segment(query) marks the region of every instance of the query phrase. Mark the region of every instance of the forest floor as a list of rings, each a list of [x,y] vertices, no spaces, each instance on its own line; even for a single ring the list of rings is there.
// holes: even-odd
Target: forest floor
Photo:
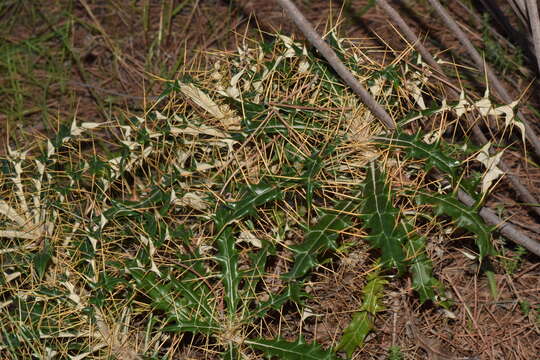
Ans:
[[[0,6],[0,156],[7,154],[7,143],[12,148],[44,148],[35,139],[45,140],[57,132],[61,124],[71,124],[74,118],[82,122],[107,122],[129,115],[141,115],[152,106],[152,101],[163,89],[162,78],[173,79],[180,70],[209,68],[212,64],[206,54],[218,51],[235,51],[240,38],[274,31],[304,39],[294,25],[273,2],[262,0],[232,2],[213,0],[179,1],[133,1],[123,0],[101,1],[7,1]],[[419,306],[406,282],[396,286],[385,299],[387,309],[377,317],[373,332],[358,358],[386,358],[389,347],[398,346],[407,359],[535,359],[540,353],[540,264],[537,257],[507,243],[505,255],[492,263],[498,292],[495,298],[490,289],[488,279],[475,259],[471,259],[459,244],[430,239],[428,250],[434,264],[434,272],[445,285],[455,303],[450,313],[429,305]],[[383,63],[392,59],[390,48],[396,51],[408,47],[381,9],[369,6],[369,0],[341,1],[298,1],[308,19],[320,30],[338,27],[341,37],[353,38],[358,46],[382,50],[377,61]],[[315,300],[310,304],[312,313],[325,314],[321,322],[315,322],[303,329],[307,341],[316,340],[325,346],[331,345],[346,326],[358,304],[354,302],[361,288],[362,271],[353,267],[344,265],[329,269],[322,266],[312,291]],[[425,1],[402,1],[401,10],[409,24],[420,34],[431,51],[466,68],[471,66],[459,43],[431,13]],[[538,82],[534,80],[534,68],[516,57],[501,60],[499,70],[514,98],[522,97],[524,112],[533,115],[540,102]],[[487,204],[533,238],[540,241],[540,222],[521,204],[505,181],[500,181]],[[513,170],[536,194],[540,194],[540,167],[534,158],[527,158],[518,150],[509,149],[503,156]],[[473,17],[456,2],[451,7],[454,15],[463,22],[473,40],[481,43],[484,30],[482,22],[469,21]],[[464,78],[470,88],[478,87],[478,95],[482,96],[482,87]],[[516,70],[515,62],[522,61]]]

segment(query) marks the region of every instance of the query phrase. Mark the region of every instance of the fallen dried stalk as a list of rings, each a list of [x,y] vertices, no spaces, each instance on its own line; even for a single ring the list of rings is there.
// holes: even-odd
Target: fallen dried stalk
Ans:
[[[297,25],[307,38],[321,53],[337,73],[350,85],[352,89],[360,89],[364,91],[355,91],[367,105],[369,109],[373,111],[376,117],[392,131],[396,129],[395,123],[388,114],[358,82],[351,73],[338,58],[334,52],[322,39],[296,6],[289,0],[276,0],[283,8]],[[498,226],[500,232],[506,237],[517,244],[519,244],[538,256],[540,256],[540,243],[530,238],[518,230],[512,224],[506,224],[491,210],[487,208],[483,208],[479,211],[480,215],[487,223]],[[462,191],[458,191],[458,199],[470,207],[475,201],[468,195]]]

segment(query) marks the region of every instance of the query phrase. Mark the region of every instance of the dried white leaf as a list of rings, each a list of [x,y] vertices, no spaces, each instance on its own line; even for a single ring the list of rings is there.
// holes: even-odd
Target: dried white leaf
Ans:
[[[180,89],[185,96],[189,97],[192,101],[215,117],[216,118],[221,121],[221,122],[225,128],[229,129],[231,125],[235,125],[239,126],[240,122],[240,118],[238,117],[230,110],[226,113],[205,93],[201,90],[190,84],[179,83]]]
[[[82,123],[81,124],[81,128],[90,130],[98,127],[103,124],[99,123],[91,122],[84,122]]]
[[[82,309],[84,307],[83,304],[81,297],[75,292],[75,286],[69,282],[65,281],[67,282],[61,282],[62,286],[63,284],[69,292],[68,298],[76,304],[78,309]]]
[[[198,249],[199,249],[199,253],[204,256],[211,254],[211,252],[215,251],[215,248],[209,245],[200,245]]]
[[[16,272],[8,274],[4,272],[4,274],[5,282],[8,283],[17,278],[23,273],[19,272]]]
[[[201,162],[196,164],[196,170],[200,172],[203,172],[211,169],[216,167],[216,165],[215,164],[205,163]]]
[[[146,246],[148,247],[148,250],[151,263],[151,271],[155,273],[157,275],[161,277],[162,275],[155,263],[153,257],[155,253],[155,247],[153,242],[148,238],[142,235],[140,235],[141,242]]]
[[[151,146],[149,146],[143,150],[142,154],[143,158],[145,158],[149,156],[152,152],[153,150],[153,146],[149,145]]]
[[[9,157],[13,160],[20,160],[18,161],[25,160],[26,158],[28,151],[29,150],[23,151],[12,150],[8,143],[7,148]]]
[[[47,140],[47,158],[49,158],[55,153],[55,149],[50,140]]]
[[[240,95],[240,91],[235,87],[228,87],[225,91],[226,95],[232,98],[239,100]]]
[[[428,133],[424,135],[423,140],[425,142],[429,144],[433,144],[434,143],[442,137],[441,130],[439,129],[440,130],[435,130]]]
[[[459,118],[469,110],[470,103],[465,99],[465,94],[463,90],[460,94],[460,98],[458,104],[453,107],[455,112],[456,112],[457,117]]]
[[[193,125],[189,125],[186,127],[170,127],[171,134],[176,135],[186,135],[197,136],[202,134],[219,138],[227,138],[228,134],[222,131],[210,126],[204,125],[197,126]]]
[[[422,92],[419,86],[421,81],[417,80],[409,80],[405,82],[405,87],[412,96],[415,101],[422,110],[424,110],[427,108],[424,101],[422,94]]]
[[[317,317],[322,316],[322,314],[318,314],[314,313],[311,309],[307,308],[305,308],[302,313],[301,318],[301,322],[303,322],[310,317],[314,316]]]
[[[102,214],[100,218],[100,228],[101,230],[105,227],[108,222],[108,219]]]
[[[259,239],[250,231],[242,231],[239,235],[237,241],[236,240],[237,243],[244,242],[252,245],[258,248],[262,248],[262,243],[260,239]]]
[[[471,260],[476,260],[477,257],[474,255],[470,253],[463,250],[460,250],[458,249],[464,256]]]
[[[71,125],[70,134],[72,136],[78,136],[82,134],[83,133],[83,129],[77,126],[76,121],[74,118],[73,121]]]
[[[457,316],[452,311],[442,308],[441,310],[444,315],[448,318],[453,320],[457,319]]]
[[[182,198],[178,198],[171,202],[175,205],[180,206],[190,207],[197,210],[202,211],[206,210],[208,208],[208,204],[203,198],[203,194],[198,193],[194,192],[187,192]]]
[[[24,217],[20,215],[11,207],[4,201],[0,199],[0,214],[4,215],[5,216],[12,221],[16,223],[21,227],[25,226],[25,225],[27,221]]]
[[[497,166],[502,156],[503,151],[500,152],[490,157],[489,149],[491,145],[491,142],[487,142],[482,148],[477,155],[475,159],[480,162],[486,167],[486,171],[482,177],[482,194],[486,194],[489,189],[494,181],[505,173]]]
[[[133,150],[137,147],[141,146],[141,144],[137,142],[131,141],[119,141],[123,144],[128,147],[129,150]]]
[[[310,65],[308,61],[304,60],[302,60],[299,65],[298,70],[298,71],[300,74],[304,74],[309,72]]]
[[[97,251],[97,243],[98,241],[94,237],[88,236],[88,240],[89,239],[94,251]]]
[[[382,78],[377,78],[376,80],[375,78],[373,85],[369,86],[369,89],[373,96],[379,96],[382,91],[384,83],[384,79]]]

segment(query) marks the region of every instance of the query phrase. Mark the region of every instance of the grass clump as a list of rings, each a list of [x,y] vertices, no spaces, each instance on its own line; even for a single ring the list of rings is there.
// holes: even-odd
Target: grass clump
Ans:
[[[458,126],[445,118],[458,109],[472,111],[474,106],[423,100],[432,91],[423,72],[409,67],[409,61],[423,68],[414,54],[404,53],[387,67],[370,60],[363,50],[331,35],[341,57],[396,119],[402,120],[397,135],[390,136],[317,54],[287,37],[278,35],[266,42],[243,42],[236,53],[207,54],[216,61],[211,68],[166,81],[165,90],[149,112],[107,123],[77,122],[61,127],[57,135],[30,152],[12,149],[2,164],[0,236],[4,237],[2,252],[1,353],[7,358],[167,358],[176,353],[186,357],[227,358],[254,358],[262,354],[287,359],[334,359],[342,349],[350,356],[362,346],[383,306],[384,286],[410,277],[420,302],[450,307],[442,284],[433,274],[430,256],[426,249],[427,236],[436,232],[474,234],[481,258],[495,254],[488,229],[473,211],[457,202],[454,193],[464,177],[465,153],[443,154],[442,128]],[[359,272],[368,273],[359,310],[336,344],[322,345],[302,334],[303,314],[308,307],[310,284],[327,265],[345,260],[354,251],[361,251],[365,239],[369,245]],[[420,120],[430,116],[443,118],[439,129],[424,129]],[[110,144],[107,156],[96,150],[95,140],[105,138]],[[429,172],[442,170],[447,178],[437,182],[427,181]],[[399,350],[389,356],[400,359]]]

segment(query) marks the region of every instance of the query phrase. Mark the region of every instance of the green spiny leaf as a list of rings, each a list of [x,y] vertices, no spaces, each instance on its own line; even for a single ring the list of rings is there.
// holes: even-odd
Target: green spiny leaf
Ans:
[[[291,246],[291,250],[295,253],[295,257],[293,269],[282,277],[286,279],[296,279],[302,277],[317,264],[317,256],[323,251],[327,249],[337,249],[336,241],[340,232],[344,230],[350,226],[349,216],[341,216],[337,213],[331,212],[321,211],[322,215],[314,226],[310,227],[304,238],[304,242],[298,245]]]
[[[239,354],[237,348],[234,343],[230,342],[228,344],[227,351],[222,354],[222,359],[229,360],[236,360],[240,359]]]
[[[292,281],[287,284],[285,291],[279,294],[269,294],[271,298],[267,301],[259,303],[254,313],[253,312],[253,317],[262,317],[271,309],[278,309],[287,301],[293,301],[300,305],[302,304],[302,297],[306,297],[306,293],[302,292],[301,283],[294,281]]]
[[[370,9],[376,5],[376,0],[368,0],[368,3],[360,9],[356,16],[359,18],[365,15]]]
[[[41,251],[36,254],[33,258],[33,264],[36,271],[39,279],[42,279],[52,258],[52,248],[50,245],[48,240],[45,240],[45,244]]]
[[[403,355],[399,346],[391,346],[389,349],[389,353],[387,359],[388,360],[403,360]]]
[[[321,158],[319,153],[314,153],[311,157],[306,159],[304,165],[305,170],[302,175],[302,180],[304,184],[306,191],[306,195],[307,209],[311,208],[313,197],[313,192],[316,187],[321,186],[315,180],[316,175],[320,171],[323,166],[323,159]]]
[[[336,349],[345,351],[349,357],[358,347],[362,346],[366,337],[373,328],[374,324],[374,318],[377,312],[384,310],[379,300],[383,297],[383,286],[388,282],[382,279],[376,270],[368,275],[368,282],[363,290],[363,302],[359,312],[354,314],[353,318],[348,326],[345,330],[342,338]]]
[[[310,344],[305,343],[301,337],[297,341],[291,342],[279,339],[270,340],[260,339],[249,340],[245,342],[253,348],[263,351],[268,358],[275,357],[285,360],[334,360],[338,359],[331,350],[323,350],[320,345],[314,342]]]
[[[441,283],[432,276],[432,266],[431,261],[425,252],[425,238],[409,231],[409,239],[405,246],[407,254],[407,258],[410,259],[409,266],[410,272],[412,276],[413,287],[419,295],[421,303],[431,299],[435,304],[438,300],[436,296],[437,294],[435,290],[439,289],[441,293],[445,293]],[[403,224],[403,227],[407,227],[411,231],[409,224]],[[442,302],[442,306],[446,306],[446,302]]]
[[[295,254],[293,269],[282,277],[286,279],[296,279],[301,277],[317,265],[317,258],[319,254],[328,249],[335,250],[337,246],[336,241],[340,233],[351,226],[351,216],[346,214],[355,211],[360,205],[357,196],[352,196],[350,200],[340,201],[336,203],[333,210],[328,210],[320,211],[320,215],[316,224],[308,227],[308,230],[304,236],[304,240],[301,244],[292,246],[291,249]]]
[[[275,185],[262,182],[256,185],[251,185],[245,192],[241,200],[233,203],[230,203],[220,209],[217,213],[215,217],[216,224],[219,232],[220,231],[229,224],[244,217],[249,215],[254,216],[256,213],[256,208],[270,201],[276,200],[281,197],[282,193],[281,189]]]
[[[221,266],[222,278],[226,293],[225,297],[227,301],[227,305],[229,316],[234,316],[239,301],[238,288],[240,281],[240,275],[237,268],[238,262],[238,252],[235,246],[235,241],[231,228],[227,226],[233,222],[249,215],[255,216],[257,207],[258,207],[281,196],[281,189],[277,186],[261,182],[259,184],[250,186],[244,194],[241,200],[221,208],[216,214],[215,219],[218,231],[217,241],[218,251],[216,258],[218,262]]]
[[[366,223],[366,227],[371,230],[367,239],[374,247],[381,249],[382,261],[385,266],[390,267],[394,267],[401,271],[403,270],[404,258],[402,244],[406,236],[397,222],[398,213],[393,206],[389,188],[386,182],[385,174],[380,171],[373,162],[371,162],[365,182],[364,193],[365,200],[362,212],[362,217]]]
[[[362,346],[366,337],[373,328],[374,324],[373,315],[372,315],[365,311],[359,311],[353,315],[352,319],[348,326],[345,330],[342,338],[336,349],[339,351],[344,350],[349,358],[352,354],[358,347]]]
[[[373,271],[367,276],[368,282],[362,291],[363,295],[363,300],[361,310],[369,313],[373,315],[383,310],[380,300],[384,294],[383,293],[383,286],[388,282],[381,277],[377,271]]]
[[[231,227],[226,227],[220,234],[217,239],[218,251],[216,258],[221,266],[221,275],[225,290],[225,298],[227,302],[227,307],[229,316],[234,316],[236,312],[237,306],[239,301],[238,288],[240,281],[240,275],[238,269],[238,252],[235,246],[235,239],[233,236]]]
[[[271,244],[265,244],[258,252],[249,254],[251,260],[252,268],[245,272],[241,275],[247,280],[245,282],[244,291],[247,292],[247,298],[252,298],[256,296],[256,287],[259,282],[265,273],[265,268],[267,260],[270,254],[275,252],[275,247]]]
[[[222,327],[218,325],[211,323],[203,321],[195,320],[177,320],[177,322],[171,325],[166,326],[161,330],[167,332],[171,332],[178,333],[187,332],[211,335],[217,332],[222,331]]]
[[[136,262],[126,268],[126,272],[130,274],[135,281],[136,289],[150,298],[154,307],[167,315],[167,322],[174,323],[168,327],[169,331],[188,331],[208,333],[216,332],[212,329],[218,329],[221,327],[214,320],[211,305],[208,301],[209,296],[203,282],[194,282],[190,279],[187,281],[178,280],[167,273],[166,269],[160,268],[161,276],[151,271],[145,271],[138,267]]]
[[[457,180],[457,171],[461,162],[448,156],[440,149],[440,145],[438,141],[432,144],[425,143],[422,139],[422,133],[418,132],[414,135],[409,135],[399,131],[396,131],[392,137],[377,137],[375,140],[379,141],[384,144],[391,146],[395,146],[403,148],[406,152],[408,157],[418,159],[426,160],[428,168],[434,166],[445,174],[450,174],[453,180]]]
[[[475,240],[482,258],[488,255],[494,255],[495,251],[491,243],[490,229],[483,221],[476,211],[469,207],[463,204],[451,194],[432,194],[424,192],[420,192],[416,197],[417,204],[430,204],[435,206],[435,213],[438,215],[445,214],[449,216],[455,221],[457,226],[464,228],[476,234]]]

